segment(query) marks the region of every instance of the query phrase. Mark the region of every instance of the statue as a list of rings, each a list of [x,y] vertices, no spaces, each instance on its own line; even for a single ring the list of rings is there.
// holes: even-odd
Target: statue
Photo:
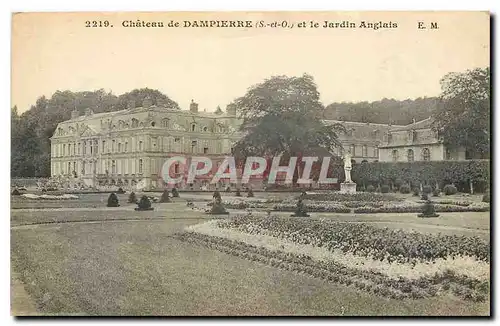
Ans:
[[[350,153],[346,153],[343,158],[344,162],[345,180],[344,182],[347,183],[352,183],[351,177],[351,173],[350,175],[352,168],[351,157]]]

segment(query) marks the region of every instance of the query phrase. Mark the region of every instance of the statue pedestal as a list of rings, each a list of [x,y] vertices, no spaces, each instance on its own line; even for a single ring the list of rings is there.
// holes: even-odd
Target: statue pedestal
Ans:
[[[340,193],[352,194],[356,193],[356,183],[352,182],[350,183],[341,183],[340,186]]]

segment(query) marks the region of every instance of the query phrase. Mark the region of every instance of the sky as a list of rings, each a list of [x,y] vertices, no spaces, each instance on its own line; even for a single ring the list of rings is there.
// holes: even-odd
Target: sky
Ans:
[[[159,90],[178,103],[182,109],[188,109],[191,100],[198,102],[201,110],[214,111],[219,104],[223,108],[234,99],[245,94],[249,87],[275,75],[299,76],[306,72],[314,77],[323,103],[342,102],[374,101],[386,98],[404,99],[439,95],[440,89],[439,80],[448,72],[462,72],[468,69],[490,66],[490,16],[483,12],[291,12],[246,13],[242,12],[196,13],[125,13],[32,13],[14,14],[12,21],[12,106],[17,105],[19,111],[24,112],[42,95],[49,97],[57,90],[85,91],[103,88],[117,95],[139,88],[146,87]],[[122,26],[122,21],[139,20],[160,22],[179,21],[182,27],[184,20],[228,20],[232,19],[271,22],[284,20],[294,24],[294,28],[127,28]],[[322,28],[325,20],[333,22],[349,21],[359,26],[362,21],[394,23],[399,27],[379,30],[368,29]],[[113,27],[85,27],[86,20],[109,21]],[[297,24],[304,21],[308,27],[311,21],[319,22],[319,28],[299,28]],[[437,22],[439,29],[430,29],[430,22]],[[418,22],[423,22],[427,29],[418,29]]]

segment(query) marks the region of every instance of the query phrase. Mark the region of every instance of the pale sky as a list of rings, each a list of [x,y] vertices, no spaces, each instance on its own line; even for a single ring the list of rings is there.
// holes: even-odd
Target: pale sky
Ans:
[[[404,99],[438,95],[440,91],[439,79],[447,73],[488,66],[490,59],[490,18],[487,12],[475,12],[407,13],[403,12],[281,13],[225,13],[72,13],[18,14],[13,16],[12,61],[12,105],[17,105],[20,112],[27,110],[42,95],[49,97],[57,90],[85,91],[103,88],[118,95],[136,88],[146,87],[159,90],[178,102],[182,109],[187,109],[192,98],[199,103],[201,110],[214,111],[218,104],[223,108],[235,98],[244,95],[248,87],[274,75],[298,76],[307,73],[314,77],[324,104],[346,101],[373,101],[385,98]],[[122,20],[179,21],[182,26],[184,20],[222,20],[235,19],[270,22],[286,20],[295,23],[295,28],[132,28],[122,27]],[[322,28],[325,20],[340,22],[344,20],[360,25],[361,21],[396,23],[399,27],[390,29],[361,29]],[[85,28],[85,20],[108,20],[114,28]],[[297,28],[298,22],[318,21],[320,28]],[[440,29],[430,30],[430,22],[437,22]],[[418,30],[418,21],[425,22],[426,30]]]

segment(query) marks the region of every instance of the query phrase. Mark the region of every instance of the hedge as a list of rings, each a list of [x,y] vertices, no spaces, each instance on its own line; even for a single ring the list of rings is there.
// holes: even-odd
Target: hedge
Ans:
[[[376,185],[381,184],[397,185],[403,183],[407,183],[412,187],[421,184],[434,186],[438,184],[440,188],[447,184],[455,183],[456,184],[473,182],[475,184],[490,184],[490,160],[468,160],[466,161],[431,161],[403,162],[378,162],[358,164],[353,165],[352,173],[351,173],[353,181],[359,184],[368,185],[372,184]]]

